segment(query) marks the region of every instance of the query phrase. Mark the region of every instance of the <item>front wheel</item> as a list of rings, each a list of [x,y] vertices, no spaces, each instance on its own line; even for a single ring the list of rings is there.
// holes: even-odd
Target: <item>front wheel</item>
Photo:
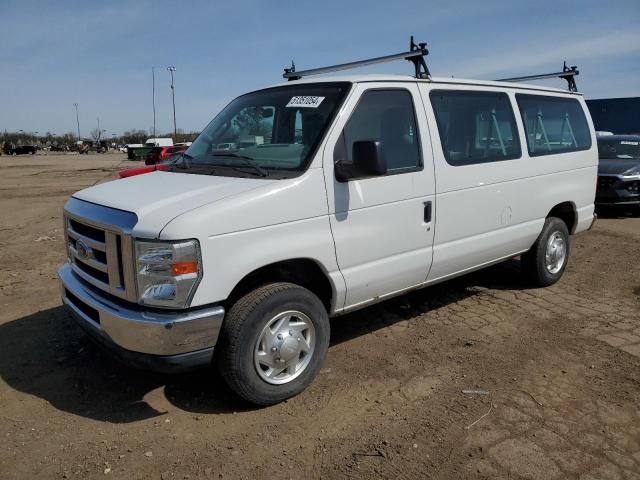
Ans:
[[[521,260],[523,272],[534,285],[543,287],[552,285],[558,281],[564,272],[568,261],[570,250],[570,244],[568,228],[563,220],[555,217],[550,217],[546,219],[544,226],[540,235],[529,251],[522,255]]]
[[[330,329],[327,311],[319,298],[307,289],[291,283],[273,283],[262,286],[240,298],[230,309],[225,319],[217,346],[216,362],[222,376],[231,389],[247,401],[259,405],[275,404],[300,393],[312,382],[321,367],[329,345]]]

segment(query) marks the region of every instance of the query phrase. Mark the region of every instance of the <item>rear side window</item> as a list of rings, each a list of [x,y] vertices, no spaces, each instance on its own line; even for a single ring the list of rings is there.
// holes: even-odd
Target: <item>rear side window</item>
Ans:
[[[584,112],[578,100],[571,98],[554,97],[522,94],[517,94],[516,97],[525,129],[529,154],[535,156],[584,150],[591,148],[591,137]]]
[[[344,129],[343,134],[346,160],[347,164],[352,162],[353,142],[361,140],[376,140],[381,142],[384,155],[389,173],[398,172],[410,169],[414,170],[421,167],[419,143],[413,101],[409,91],[400,89],[393,90],[371,90],[364,93]]]
[[[522,154],[514,115],[507,93],[489,92],[434,90],[429,94],[435,114],[442,147],[447,161],[450,165],[461,166],[519,158]]]

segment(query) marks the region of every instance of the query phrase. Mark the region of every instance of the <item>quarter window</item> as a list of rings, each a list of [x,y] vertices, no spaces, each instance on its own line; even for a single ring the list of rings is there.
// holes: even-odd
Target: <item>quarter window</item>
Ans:
[[[340,153],[346,159],[345,164],[352,163],[353,143],[362,140],[375,140],[381,142],[383,153],[389,173],[400,172],[407,170],[414,170],[421,167],[419,144],[414,108],[411,94],[406,90],[371,90],[364,93],[344,129],[343,134],[343,145],[346,151]]]
[[[516,97],[525,129],[529,154],[535,156],[574,151],[585,150],[591,148],[591,136],[584,112],[580,104],[576,99],[559,97],[517,94]]]
[[[447,162],[454,166],[459,166],[513,159],[522,156],[515,119],[508,96],[504,93],[464,91],[434,90],[430,95],[435,114],[442,147]]]

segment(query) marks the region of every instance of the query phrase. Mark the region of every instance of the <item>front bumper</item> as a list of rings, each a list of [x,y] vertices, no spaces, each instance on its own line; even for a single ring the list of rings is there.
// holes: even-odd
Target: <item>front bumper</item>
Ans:
[[[119,359],[134,366],[169,373],[188,370],[210,364],[221,327],[225,312],[223,307],[211,307],[186,311],[171,312],[151,311],[141,309],[121,301],[116,301],[87,284],[74,274],[68,262],[58,270],[61,287],[62,300],[81,327]]]
[[[640,176],[636,177],[626,177],[618,175],[607,175],[601,174],[598,178],[598,187],[596,193],[595,204],[602,206],[612,206],[616,205],[625,206],[640,205],[640,191],[637,189],[640,184]],[[635,191],[630,187],[635,186]]]

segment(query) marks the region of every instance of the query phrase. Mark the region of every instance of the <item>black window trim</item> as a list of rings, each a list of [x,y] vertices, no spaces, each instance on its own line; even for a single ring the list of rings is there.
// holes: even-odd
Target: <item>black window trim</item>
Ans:
[[[536,157],[576,152],[590,150],[593,146],[593,140],[584,109],[578,99],[574,97],[570,97],[549,95],[532,94],[528,93],[516,93],[515,95],[523,126],[525,139],[526,139],[528,155],[531,157]],[[580,108],[581,113],[589,134],[589,146],[567,149],[549,150],[537,152],[532,152],[529,145],[529,137],[525,121],[523,108],[522,110],[519,100],[520,97],[547,99],[552,99],[552,101],[556,101],[568,103],[576,103]]]
[[[448,165],[455,167],[465,167],[505,161],[522,159],[522,148],[520,136],[521,132],[517,122],[513,105],[509,93],[503,90],[466,90],[442,88],[431,89],[429,93],[429,98],[436,121],[436,127],[439,137],[439,143],[445,159]],[[511,114],[511,121],[515,128],[515,137],[517,140],[518,152],[511,155],[504,156],[497,158],[484,158],[476,162],[459,164],[451,163],[447,152],[443,144],[443,139],[440,131],[438,119],[439,115],[433,103],[433,95],[440,93],[453,93],[454,95],[467,96],[486,94],[493,94],[506,97],[507,99]]]
[[[421,138],[418,122],[418,117],[414,97],[410,89],[403,86],[391,87],[380,87],[366,88],[361,94],[357,102],[341,130],[340,134],[333,150],[334,170],[334,178],[341,183],[346,183],[350,181],[367,179],[372,178],[378,178],[401,174],[417,172],[424,170],[424,162]],[[372,91],[404,91],[408,93],[410,97],[413,110],[416,133],[416,137],[418,140],[418,165],[414,167],[409,167],[399,168],[391,170],[387,170],[386,174],[372,177],[366,176],[354,176],[345,181],[338,180],[335,176],[335,166],[337,161],[342,159],[336,159],[336,152],[339,148],[346,152],[347,147],[344,131],[349,122],[367,93]],[[416,83],[407,82],[413,85]]]

